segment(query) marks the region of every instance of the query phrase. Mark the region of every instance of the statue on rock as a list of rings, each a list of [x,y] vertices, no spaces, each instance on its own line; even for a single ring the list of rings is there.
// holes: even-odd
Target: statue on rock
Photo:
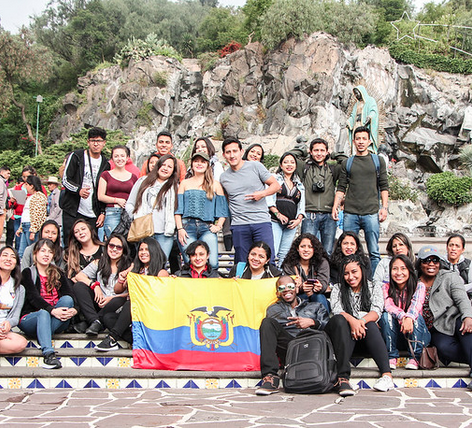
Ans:
[[[371,95],[370,97],[365,87],[361,85],[357,85],[353,90],[355,96],[357,100],[354,105],[350,116],[347,121],[348,134],[349,142],[352,149],[353,139],[353,134],[355,129],[360,126],[365,126],[369,128],[371,135],[371,146],[369,146],[369,150],[375,153],[377,153],[379,145],[379,111],[376,100]]]

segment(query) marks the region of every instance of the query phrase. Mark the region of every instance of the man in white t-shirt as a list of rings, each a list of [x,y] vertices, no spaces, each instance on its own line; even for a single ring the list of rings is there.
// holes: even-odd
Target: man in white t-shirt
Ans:
[[[72,226],[77,219],[85,219],[95,230],[103,225],[105,214],[105,204],[100,202],[97,197],[99,179],[102,172],[111,169],[108,160],[102,155],[102,151],[105,145],[107,133],[104,129],[95,127],[90,129],[88,133],[88,150],[76,150],[69,157],[66,164],[63,177],[63,183],[65,190],[60,201],[60,205],[63,210],[63,221],[64,243],[67,248]]]

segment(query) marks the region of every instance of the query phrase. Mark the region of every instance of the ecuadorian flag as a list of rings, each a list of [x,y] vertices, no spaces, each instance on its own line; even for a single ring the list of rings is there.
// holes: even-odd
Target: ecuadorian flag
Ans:
[[[127,277],[131,301],[133,340],[133,367],[147,369],[178,370],[237,371],[255,371],[260,369],[260,356],[259,327],[269,305],[276,301],[275,286],[276,279],[253,280],[229,279],[211,279],[165,278],[146,276],[130,273]]]

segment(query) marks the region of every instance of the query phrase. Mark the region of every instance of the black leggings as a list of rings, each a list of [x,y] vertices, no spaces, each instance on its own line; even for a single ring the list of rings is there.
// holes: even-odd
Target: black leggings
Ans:
[[[132,343],[131,322],[130,300],[127,300],[124,304],[121,311],[118,313],[114,312],[110,312],[106,313],[103,317],[103,322],[105,326],[109,329],[111,335],[115,340],[122,339],[129,343]]]
[[[389,365],[388,352],[379,327],[375,322],[368,322],[366,325],[367,329],[366,336],[362,339],[357,341],[352,339],[350,326],[346,319],[339,314],[332,317],[325,328],[325,331],[329,336],[332,342],[337,361],[339,377],[349,379],[351,374],[350,359],[356,347],[367,349],[368,352],[372,357],[376,363],[381,374],[391,372]]]
[[[109,301],[107,305],[102,308],[100,308],[95,300],[95,293],[89,286],[82,282],[77,282],[74,286],[74,293],[80,308],[80,309],[89,325],[94,321],[99,320],[103,323],[104,316],[108,313],[113,312],[113,313],[122,306],[127,301],[127,297],[115,297]]]

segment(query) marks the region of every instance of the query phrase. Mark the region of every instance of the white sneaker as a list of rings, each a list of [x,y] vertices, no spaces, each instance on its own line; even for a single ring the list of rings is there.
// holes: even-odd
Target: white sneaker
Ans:
[[[377,381],[374,385],[373,388],[378,391],[385,392],[389,391],[390,389],[394,389],[395,387],[393,380],[390,376],[386,375],[385,375],[380,378]]]

